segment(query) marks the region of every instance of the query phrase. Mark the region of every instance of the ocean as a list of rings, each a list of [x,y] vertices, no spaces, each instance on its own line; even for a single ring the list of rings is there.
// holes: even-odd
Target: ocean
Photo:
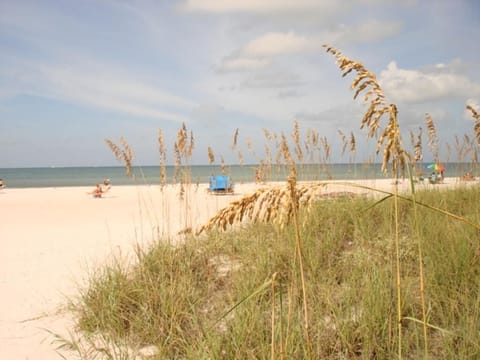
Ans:
[[[72,186],[93,186],[107,178],[111,179],[111,185],[160,184],[160,166],[154,166],[134,167],[135,179],[127,176],[124,167],[115,166],[113,167],[61,167],[39,168],[0,168],[0,176],[7,188],[63,187]],[[333,179],[338,180],[373,179],[379,179],[384,178],[380,164],[311,164],[305,165],[297,164],[298,180],[312,181]],[[195,165],[182,168],[183,172],[189,176],[189,183],[208,183],[210,175],[222,174],[220,165]],[[231,165],[225,167],[226,173],[231,176],[234,183],[254,182],[258,165]],[[444,176],[451,177],[458,177],[469,171],[478,176],[476,169],[472,169],[472,163],[448,163],[443,164],[447,169]],[[289,168],[285,166],[278,167],[274,165],[266,171],[266,181],[285,181],[289,173]],[[175,166],[166,166],[167,183],[175,183]],[[417,164],[417,169],[421,169],[426,175],[431,172],[427,164]]]

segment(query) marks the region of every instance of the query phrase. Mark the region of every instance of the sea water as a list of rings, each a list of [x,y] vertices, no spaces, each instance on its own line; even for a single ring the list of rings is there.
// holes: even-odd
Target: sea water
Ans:
[[[134,178],[126,175],[125,167],[115,166],[113,167],[60,167],[38,168],[0,168],[0,177],[8,188],[51,187],[82,186],[93,186],[107,178],[111,180],[112,185],[160,184],[160,166],[146,166],[133,168]],[[191,183],[208,183],[210,176],[225,173],[229,175],[235,183],[254,182],[260,165],[253,164],[251,165],[234,165],[226,166],[222,169],[219,165],[197,165],[178,168],[171,166],[166,166],[167,183],[177,183],[184,179]],[[311,164],[305,165],[297,164],[297,170],[298,180],[312,181],[319,180],[330,180],[381,179],[385,177],[382,173],[380,164]],[[263,168],[264,179],[268,181],[285,181],[288,177],[290,170],[288,166],[273,166]],[[444,176],[451,177],[458,177],[468,171],[478,175],[470,163],[448,163],[443,164],[447,169]],[[432,170],[428,169],[428,164],[417,164],[417,168],[423,171],[427,176]]]

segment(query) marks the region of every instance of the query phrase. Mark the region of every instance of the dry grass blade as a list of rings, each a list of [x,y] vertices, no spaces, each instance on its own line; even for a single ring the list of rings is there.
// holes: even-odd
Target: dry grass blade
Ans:
[[[177,148],[180,156],[181,156],[185,155],[187,146],[187,142],[188,136],[186,127],[185,123],[182,123],[182,127],[178,130],[177,135]]]
[[[350,152],[352,155],[355,154],[356,150],[356,140],[353,132],[351,132],[350,137],[350,142],[349,140],[350,148]]]
[[[214,153],[211,147],[209,145],[207,150],[208,152],[209,164],[211,164],[215,162],[215,158]]]
[[[282,155],[284,159],[286,164],[294,164],[294,159],[293,159],[290,151],[289,148],[287,140],[284,134],[282,132],[281,139],[280,147],[281,155]]]
[[[193,131],[190,131],[190,136],[188,145],[186,153],[187,157],[191,158],[193,154],[193,151],[195,146],[195,142],[194,138]]]
[[[300,144],[300,136],[299,125],[296,119],[294,122],[294,130],[292,136],[292,137],[294,141],[295,151],[297,158],[299,162],[303,162],[303,153]]]
[[[122,161],[123,160],[123,156],[122,151],[115,143],[108,139],[105,139],[105,141],[110,149],[113,153],[118,161]]]
[[[234,133],[232,145],[231,146],[232,150],[234,150],[237,146],[238,141],[239,129],[237,128]]]
[[[239,162],[240,165],[244,165],[244,159],[243,154],[240,149],[239,151],[238,149],[238,154],[237,152],[238,156]]]
[[[324,160],[327,162],[329,161],[331,154],[331,148],[328,142],[328,140],[326,136],[324,136],[321,138],[321,142],[325,156]]]
[[[258,167],[254,168],[255,170],[255,183],[259,184],[260,183],[265,183],[267,175],[266,174],[266,168],[265,163],[262,159],[261,161],[260,159]]]
[[[174,145],[174,157],[175,161],[174,174],[174,180],[176,183],[179,179],[179,175],[181,166],[181,152],[179,146],[177,142],[175,142]]]
[[[225,162],[223,156],[220,156],[221,164],[221,172],[222,174],[226,174],[226,169]]]
[[[163,132],[162,129],[159,129],[158,134],[159,153],[160,157],[160,183],[162,187],[167,184],[166,165],[166,149],[165,145]]]
[[[439,159],[439,143],[436,128],[432,118],[430,114],[426,113],[425,117],[426,121],[427,131],[427,143],[432,153],[434,160],[434,161],[438,163]]]
[[[475,122],[474,125],[474,133],[478,144],[480,145],[480,115],[471,105],[467,105],[466,108],[467,109],[472,113],[472,116]]]
[[[470,110],[471,113],[475,120],[480,121],[480,115],[477,110],[476,111],[472,105],[468,105],[467,104],[466,109]]]
[[[269,141],[272,141],[273,139],[273,135],[267,130],[269,129],[263,128],[262,130],[266,139]]]
[[[421,161],[423,158],[422,138],[422,127],[419,127],[419,130],[416,141],[414,144],[414,149],[415,161]]]
[[[344,154],[347,146],[348,145],[348,141],[345,134],[340,130],[338,130],[338,133],[340,137],[342,142],[342,147],[341,154],[342,158]]]
[[[266,176],[267,178],[270,174],[270,172],[272,165],[273,160],[272,159],[272,153],[270,148],[267,143],[266,145],[265,143],[265,148],[266,164],[266,168],[267,172]]]
[[[319,141],[319,133],[317,131],[313,130],[312,133],[311,142],[313,146],[314,147],[318,147]]]
[[[319,139],[319,135],[317,131],[309,128],[307,131],[307,134],[305,143],[305,147],[307,151],[311,162],[315,161],[314,158],[314,153],[317,148]]]
[[[131,148],[125,138],[121,137],[120,142],[123,147],[123,150],[117,145],[109,139],[105,139],[105,141],[111,150],[114,154],[117,160],[124,164],[127,176],[134,178],[134,175],[132,170],[132,166],[133,152]]]
[[[124,137],[120,137],[120,142],[124,148],[124,150],[125,158],[132,159],[133,157],[133,152],[129,144]]]

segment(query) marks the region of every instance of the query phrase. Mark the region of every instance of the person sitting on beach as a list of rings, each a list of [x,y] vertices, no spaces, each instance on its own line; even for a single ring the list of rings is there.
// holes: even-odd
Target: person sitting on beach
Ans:
[[[475,179],[475,178],[471,172],[468,172],[463,175],[462,180],[467,181],[474,181]]]
[[[94,198],[101,198],[103,193],[101,184],[97,184],[95,189],[88,193],[89,194],[93,195]]]
[[[438,172],[437,175],[437,182],[439,183],[443,183],[443,172]]]
[[[5,186],[3,179],[0,179],[0,189],[3,189]]]
[[[111,186],[110,181],[110,179],[104,179],[102,183],[103,184],[100,184],[102,192],[105,193],[110,190]]]

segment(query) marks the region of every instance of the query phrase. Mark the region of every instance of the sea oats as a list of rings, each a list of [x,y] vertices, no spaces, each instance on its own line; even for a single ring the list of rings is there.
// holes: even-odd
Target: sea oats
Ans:
[[[348,146],[348,141],[345,134],[340,130],[337,130],[342,142],[342,147],[341,154],[342,158],[346,150],[347,144]]]
[[[238,141],[239,129],[237,128],[234,133],[232,145],[231,146],[232,150],[234,150],[237,146]]]
[[[303,161],[303,153],[300,144],[300,134],[299,125],[296,119],[294,122],[294,130],[292,134],[293,142],[294,140],[295,151],[298,161],[301,162]]]
[[[211,147],[209,145],[207,150],[208,152],[209,164],[211,164],[215,162],[215,158],[214,153]]]
[[[474,120],[474,132],[477,143],[478,144],[480,145],[480,115],[471,105],[467,105],[466,108],[467,109],[472,113],[472,116]]]
[[[256,190],[253,194],[245,196],[241,199],[233,202],[225,208],[221,210],[195,232],[198,234],[216,229],[221,229],[226,230],[228,226],[238,225],[244,223],[255,223],[259,222],[270,223],[283,227],[291,221],[292,215],[296,208],[300,207],[309,210],[315,201],[317,201],[322,192],[325,188],[325,184],[317,183],[299,185],[296,181],[296,173],[293,166],[287,185],[277,186],[273,186]]]
[[[324,160],[327,162],[329,161],[331,154],[331,148],[328,142],[328,140],[326,136],[324,136],[321,138],[321,142],[325,156]]]
[[[126,175],[135,178],[132,168],[133,151],[128,143],[125,138],[121,137],[120,142],[123,147],[123,150],[117,145],[110,140],[105,138],[105,141],[111,150],[114,154],[117,160],[123,163],[126,171]]]
[[[175,163],[174,170],[174,181],[178,183],[180,171],[182,162],[181,159],[181,152],[177,142],[175,142],[174,145],[174,159]]]
[[[182,123],[182,127],[178,130],[177,135],[177,149],[179,153],[180,157],[181,156],[185,155],[187,144],[188,135],[187,134],[187,129],[185,123]]]
[[[158,134],[159,153],[160,157],[160,183],[162,187],[166,185],[167,181],[166,168],[166,149],[165,145],[163,132],[162,129],[159,129]]]
[[[266,139],[269,141],[272,141],[274,137],[273,137],[272,133],[269,132],[268,129],[264,128],[262,130]]]
[[[356,150],[356,140],[353,131],[350,134],[350,138],[349,143],[350,145],[349,150],[352,155],[355,154]]]
[[[186,156],[190,158],[192,157],[194,148],[195,146],[195,142],[194,138],[193,131],[190,131],[190,136],[186,153]]]
[[[370,103],[368,108],[362,119],[360,129],[367,128],[369,137],[376,137],[379,131],[381,135],[378,137],[376,151],[378,155],[383,149],[382,166],[382,172],[386,174],[388,171],[388,164],[391,159],[392,163],[392,174],[395,178],[398,174],[397,171],[405,169],[405,158],[408,154],[401,144],[401,138],[398,126],[397,116],[398,112],[395,104],[389,104],[385,102],[385,97],[381,88],[374,74],[366,69],[360,62],[350,60],[339,51],[329,46],[323,45],[327,52],[332,54],[336,59],[343,77],[354,71],[356,76],[351,85],[351,89],[355,91],[354,100],[364,91],[364,102]],[[387,124],[382,131],[381,120],[384,116],[388,116]]]
[[[240,165],[244,165],[244,159],[243,154],[240,149],[239,149],[237,153],[238,155],[239,163]]]
[[[417,140],[414,145],[415,162],[416,161],[421,161],[423,158],[422,136],[422,127],[419,127],[419,131],[417,136]]]
[[[432,118],[430,114],[426,112],[425,116],[427,129],[427,144],[430,150],[431,151],[435,162],[439,163],[439,143],[436,128]]]

